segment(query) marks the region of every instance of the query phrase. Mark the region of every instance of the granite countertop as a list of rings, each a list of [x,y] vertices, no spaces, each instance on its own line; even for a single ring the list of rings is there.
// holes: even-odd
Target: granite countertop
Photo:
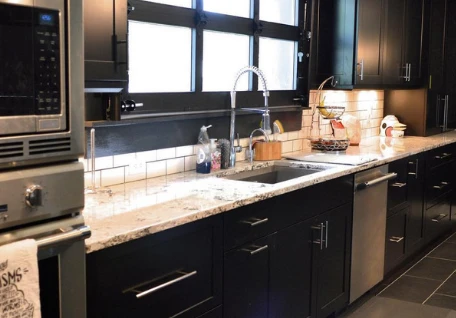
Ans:
[[[86,252],[90,253],[207,217],[285,193],[367,169],[448,144],[456,142],[456,132],[449,132],[435,136],[423,137],[388,138],[374,137],[363,140],[359,147],[348,147],[346,155],[376,156],[378,160],[358,166],[332,165],[334,168],[272,185],[230,180],[219,177],[271,165],[274,162],[237,163],[236,167],[207,175],[201,175],[194,172],[188,172],[124,184],[110,187],[112,195],[105,193],[87,194],[83,214],[87,224],[92,228],[92,236],[86,240]],[[309,149],[300,153],[312,153]]]

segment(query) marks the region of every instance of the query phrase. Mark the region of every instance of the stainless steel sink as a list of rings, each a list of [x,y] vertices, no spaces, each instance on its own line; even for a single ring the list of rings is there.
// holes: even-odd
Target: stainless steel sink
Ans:
[[[274,165],[257,169],[241,172],[231,175],[224,176],[223,178],[232,180],[263,183],[270,184],[276,184],[285,181],[327,170],[335,167],[331,166],[317,165],[313,165],[298,163],[275,162]]]

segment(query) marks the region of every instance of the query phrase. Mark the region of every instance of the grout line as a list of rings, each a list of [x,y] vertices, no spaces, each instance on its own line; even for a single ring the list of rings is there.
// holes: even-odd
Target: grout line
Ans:
[[[441,282],[441,280],[434,279],[425,277],[421,277],[412,275],[408,275],[404,274],[403,276],[405,276],[415,278],[428,280],[433,281]]]
[[[433,296],[440,287],[442,287],[443,284],[448,281],[453,274],[456,273],[456,269],[448,278],[447,276],[447,279],[442,282],[434,291],[422,304],[424,305],[426,302],[427,301]]]
[[[437,257],[427,256],[429,258],[443,260],[447,261],[456,262],[456,260],[449,259]]]
[[[445,297],[447,297],[456,299],[456,296],[449,295],[441,293],[437,293],[436,291],[435,295],[447,296]]]
[[[381,295],[384,291],[397,281],[408,272],[413,268],[425,258],[436,249],[442,244],[440,244],[433,249],[427,254],[424,256],[417,262],[415,264],[402,274],[390,284],[378,293],[377,295]]]

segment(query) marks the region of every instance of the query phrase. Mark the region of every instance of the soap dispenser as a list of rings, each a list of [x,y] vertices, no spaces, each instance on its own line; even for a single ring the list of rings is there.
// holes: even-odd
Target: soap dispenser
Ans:
[[[207,131],[208,128],[213,127],[210,125],[208,126],[202,126],[198,138],[197,150],[196,163],[196,172],[199,173],[206,174],[210,173],[211,169],[211,161],[210,140]]]

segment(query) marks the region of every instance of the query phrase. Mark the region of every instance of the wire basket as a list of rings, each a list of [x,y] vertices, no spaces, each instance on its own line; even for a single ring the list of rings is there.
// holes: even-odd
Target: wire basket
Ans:
[[[345,111],[345,107],[341,106],[317,106],[317,108],[324,119],[338,119],[343,115]]]
[[[340,139],[318,138],[312,138],[314,139],[310,139],[311,147],[313,150],[328,151],[345,151],[348,147],[350,143],[349,139]]]

